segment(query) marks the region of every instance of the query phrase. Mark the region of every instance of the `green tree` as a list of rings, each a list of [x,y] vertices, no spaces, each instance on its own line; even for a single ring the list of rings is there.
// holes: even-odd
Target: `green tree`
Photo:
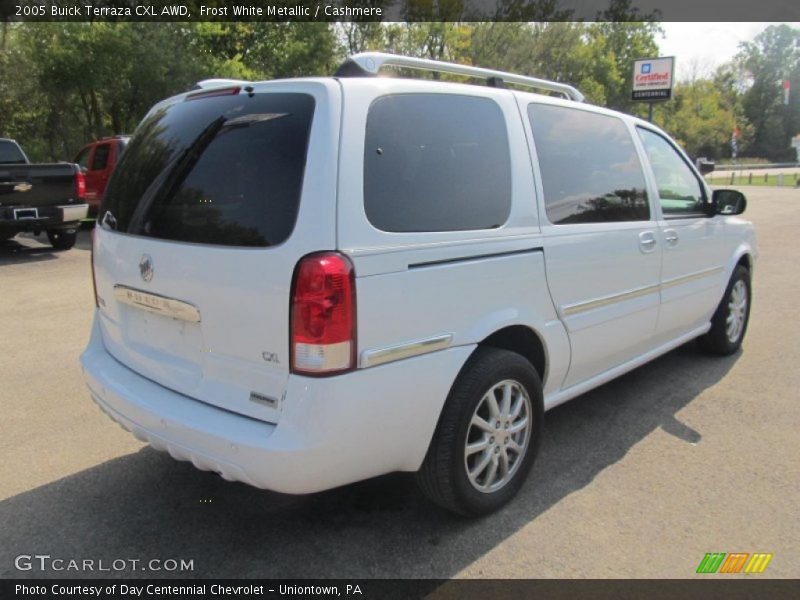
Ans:
[[[732,132],[737,125],[736,110],[715,81],[699,79],[690,83],[680,84],[675,87],[672,101],[660,105],[656,121],[675,138],[692,157],[706,156],[714,159],[730,156],[730,141]]]
[[[763,157],[778,161],[793,160],[795,155],[790,145],[790,138],[800,131],[800,29],[784,24],[768,27],[751,42],[742,44],[740,53],[736,56],[736,63],[751,84],[742,97],[743,112],[754,129],[752,142],[746,150],[749,155]],[[782,84],[784,80],[789,80],[793,91],[788,105],[783,104],[784,97]]]

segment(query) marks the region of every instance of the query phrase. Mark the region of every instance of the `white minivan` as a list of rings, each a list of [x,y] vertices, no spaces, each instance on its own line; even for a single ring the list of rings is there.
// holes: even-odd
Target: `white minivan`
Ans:
[[[578,90],[563,84],[485,69],[375,53],[352,56],[334,76],[253,83],[213,80],[156,105],[139,125],[108,186],[93,242],[93,269],[97,307],[89,344],[81,359],[91,397],[113,420],[153,447],[231,480],[285,493],[309,493],[396,471],[416,472],[421,489],[436,503],[460,513],[476,516],[496,509],[518,492],[534,460],[541,436],[544,412],[693,339],[715,354],[737,352],[747,329],[756,245],[753,226],[738,216],[745,209],[745,197],[733,190],[711,191],[679,147],[652,123],[584,103]],[[376,75],[384,67],[438,71],[486,80],[487,86]]]

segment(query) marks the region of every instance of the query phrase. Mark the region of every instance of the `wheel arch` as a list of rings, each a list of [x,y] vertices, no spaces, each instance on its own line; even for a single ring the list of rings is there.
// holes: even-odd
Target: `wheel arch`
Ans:
[[[526,325],[516,324],[501,328],[488,335],[478,343],[477,348],[490,347],[511,351],[521,355],[529,361],[537,372],[543,385],[547,377],[548,365],[548,358],[546,346],[541,335],[532,328]]]

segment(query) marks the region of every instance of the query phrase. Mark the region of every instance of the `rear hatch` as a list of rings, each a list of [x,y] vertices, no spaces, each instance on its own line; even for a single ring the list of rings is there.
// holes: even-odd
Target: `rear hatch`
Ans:
[[[107,350],[127,367],[181,394],[233,411],[270,422],[277,422],[289,371],[289,303],[293,271],[299,259],[312,251],[335,248],[334,222],[340,91],[335,80],[299,80],[193,92],[156,105],[140,124],[110,180],[95,232],[94,263],[101,329]]]

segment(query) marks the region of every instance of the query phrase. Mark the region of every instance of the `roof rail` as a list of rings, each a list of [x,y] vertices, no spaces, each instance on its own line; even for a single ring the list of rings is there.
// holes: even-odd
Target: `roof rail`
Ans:
[[[376,76],[381,68],[385,66],[391,66],[461,75],[478,78],[485,79],[488,85],[494,87],[503,87],[503,83],[508,83],[560,93],[569,99],[579,102],[585,102],[585,96],[573,86],[557,82],[495,70],[427,59],[418,58],[375,52],[367,52],[352,55],[340,66],[335,75],[337,77]]]
[[[227,79],[208,79],[197,82],[190,90],[191,91],[209,89],[220,87],[240,85],[247,85],[251,82],[241,80]]]

